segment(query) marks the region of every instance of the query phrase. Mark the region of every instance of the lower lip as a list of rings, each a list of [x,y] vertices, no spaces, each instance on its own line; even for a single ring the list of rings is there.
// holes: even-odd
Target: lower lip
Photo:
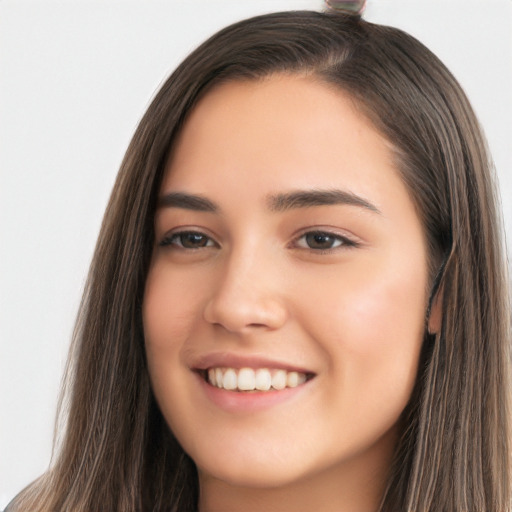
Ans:
[[[214,404],[225,411],[234,413],[239,412],[255,412],[267,409],[293,399],[303,392],[309,387],[311,380],[294,388],[286,388],[282,390],[265,391],[241,392],[231,391],[215,387],[205,381],[203,377],[197,374],[197,378],[204,394]]]

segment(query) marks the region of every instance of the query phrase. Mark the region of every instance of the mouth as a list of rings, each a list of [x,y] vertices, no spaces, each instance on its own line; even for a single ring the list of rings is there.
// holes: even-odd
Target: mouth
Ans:
[[[254,368],[211,367],[204,370],[198,370],[198,372],[207,384],[217,388],[240,393],[279,391],[289,388],[295,388],[302,385],[316,376],[312,373],[306,373],[295,371],[288,371],[284,369]]]

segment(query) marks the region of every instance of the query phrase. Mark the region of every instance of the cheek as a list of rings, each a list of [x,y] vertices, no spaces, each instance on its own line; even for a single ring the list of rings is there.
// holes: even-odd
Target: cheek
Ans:
[[[147,351],[175,351],[182,341],[188,337],[193,326],[197,323],[198,307],[201,298],[194,283],[180,275],[174,275],[174,272],[154,266],[149,272],[146,283],[143,307],[143,322]]]
[[[389,266],[374,264],[370,272],[367,266],[359,272],[353,269],[342,278],[325,279],[328,286],[307,295],[307,303],[303,302],[303,310],[310,336],[319,341],[330,363],[329,372],[338,384],[338,388],[347,391],[346,400],[354,402],[354,411],[364,402],[371,408],[378,410],[384,402],[390,405],[390,418],[400,413],[409,398],[417,373],[417,367],[424,331],[424,320],[426,304],[425,281],[421,276],[421,269],[417,268],[415,272],[389,272]]]
[[[170,427],[174,430],[174,419],[176,410],[186,410],[187,395],[182,392],[182,384],[187,376],[187,369],[181,362],[182,353],[187,341],[193,334],[194,326],[198,324],[198,289],[187,279],[182,278],[166,266],[155,265],[150,270],[146,282],[143,305],[143,321],[146,353],[150,378],[156,399]]]
[[[346,326],[352,331],[353,338],[357,343],[356,350],[380,350],[404,348],[415,345],[423,337],[425,309],[426,305],[423,285],[418,285],[402,277],[380,280],[376,279],[367,286],[362,286],[351,293],[344,305],[342,315]]]
[[[296,295],[303,297],[302,308],[304,313],[309,319],[308,326],[317,333],[316,337],[337,340],[347,348],[359,352],[365,352],[383,346],[397,346],[410,344],[411,340],[417,340],[423,336],[426,305],[425,280],[420,276],[389,272],[380,272],[379,267],[372,270],[365,269],[360,272],[352,270],[345,275],[324,276],[316,281],[316,286],[308,286],[308,294]],[[323,283],[322,287],[317,286],[319,282]]]

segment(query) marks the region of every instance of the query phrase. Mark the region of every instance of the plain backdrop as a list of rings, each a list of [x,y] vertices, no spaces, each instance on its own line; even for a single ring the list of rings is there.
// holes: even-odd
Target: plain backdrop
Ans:
[[[136,125],[156,89],[182,58],[211,33],[231,22],[267,11],[297,9],[323,9],[322,0],[246,0],[90,1],[0,0],[0,510],[24,486],[44,471],[50,460],[54,417],[60,381],[79,300],[104,209],[122,157]],[[500,178],[507,234],[512,240],[512,0],[369,0],[365,18],[372,21],[398,26],[416,36],[441,57],[465,88],[485,129]]]

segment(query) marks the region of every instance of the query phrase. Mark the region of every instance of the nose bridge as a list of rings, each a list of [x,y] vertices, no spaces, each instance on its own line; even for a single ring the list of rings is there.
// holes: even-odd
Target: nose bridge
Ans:
[[[211,323],[223,325],[228,331],[240,331],[256,327],[274,329],[280,327],[285,320],[287,315],[278,277],[278,270],[275,259],[268,247],[255,247],[252,243],[247,245],[234,248],[225,258],[211,297],[205,309],[205,319]]]

